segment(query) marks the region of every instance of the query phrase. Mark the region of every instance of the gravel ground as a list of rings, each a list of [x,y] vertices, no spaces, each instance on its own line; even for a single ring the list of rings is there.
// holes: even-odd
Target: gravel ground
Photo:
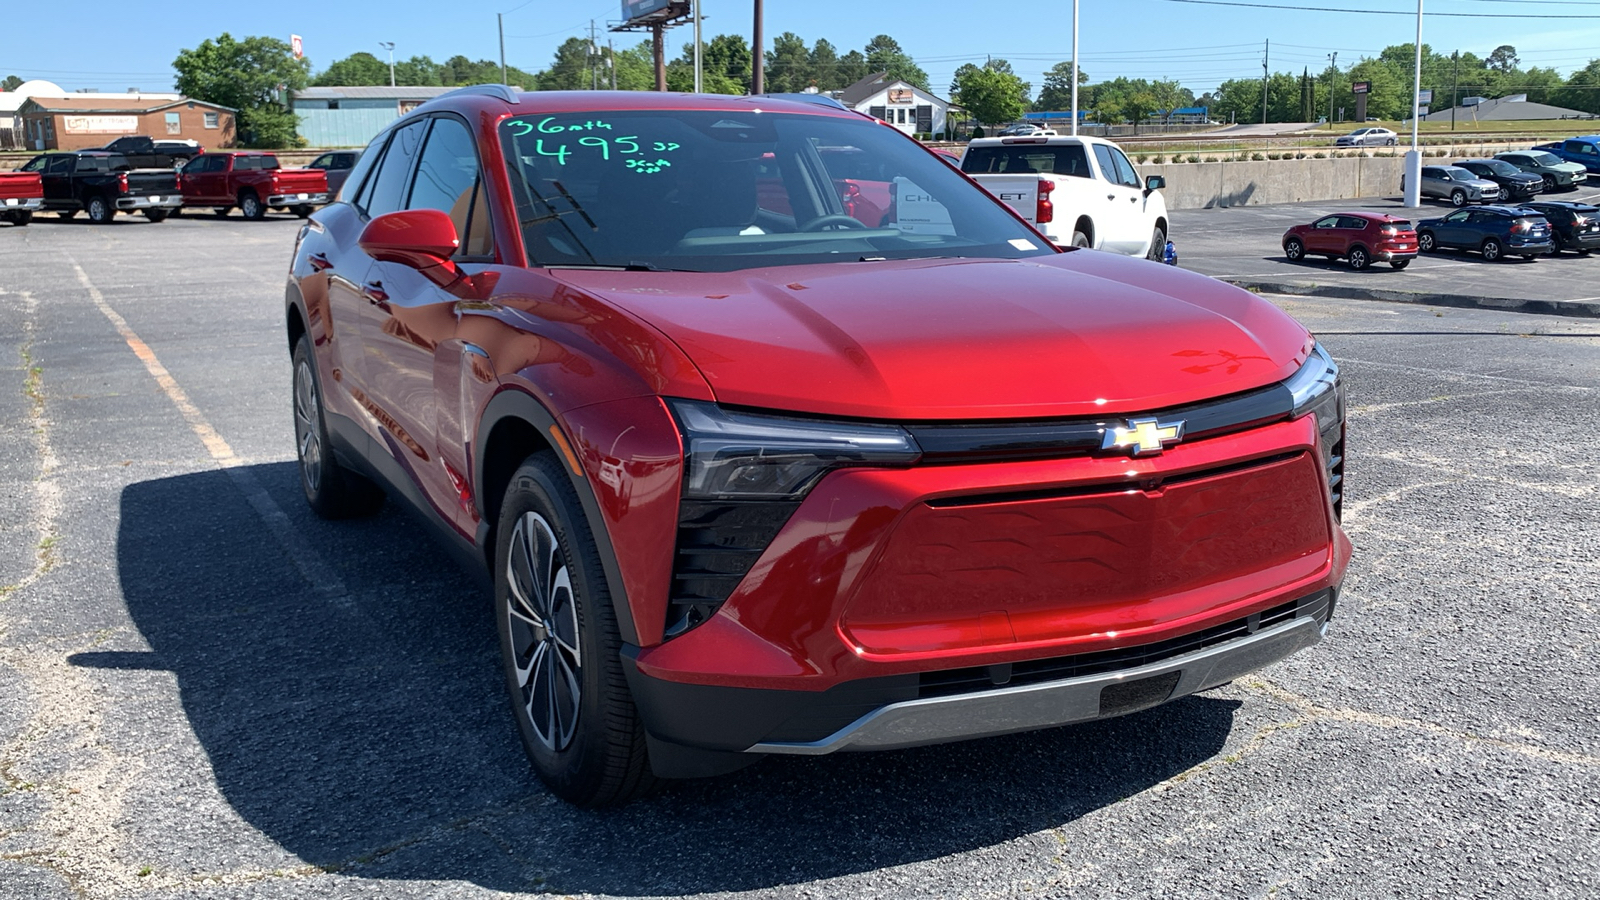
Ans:
[[[0,898],[480,898],[522,895],[828,897],[1594,897],[1600,889],[1600,710],[1596,421],[1600,422],[1600,329],[1584,320],[1321,299],[1280,300],[1321,335],[1343,366],[1353,400],[1346,523],[1358,550],[1329,640],[1255,677],[1145,713],[1086,726],[894,753],[769,760],[728,778],[686,783],[619,811],[580,812],[551,799],[529,772],[504,707],[487,599],[414,522],[393,508],[366,522],[322,523],[305,510],[294,472],[280,292],[297,222],[204,218],[96,227],[44,218],[0,233],[0,756]]]

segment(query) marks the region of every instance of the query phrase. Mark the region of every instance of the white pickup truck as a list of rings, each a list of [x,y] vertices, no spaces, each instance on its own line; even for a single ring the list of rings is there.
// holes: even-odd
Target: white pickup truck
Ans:
[[[1142,183],[1127,156],[1113,143],[1096,137],[1032,136],[972,139],[961,159],[960,169],[1024,217],[1056,244],[1089,247],[1158,260],[1163,257],[1169,231],[1167,211],[1160,189],[1166,185],[1162,176],[1151,176]]]

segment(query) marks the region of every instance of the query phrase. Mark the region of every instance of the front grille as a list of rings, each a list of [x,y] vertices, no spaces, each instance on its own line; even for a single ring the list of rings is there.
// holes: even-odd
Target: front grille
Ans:
[[[681,503],[672,586],[664,634],[671,638],[703,622],[724,602],[798,507],[801,501],[685,501]]]
[[[927,673],[920,675],[919,698],[949,696],[991,689],[995,687],[1034,684],[1136,668],[1212,647],[1300,617],[1310,617],[1325,623],[1331,613],[1332,592],[1325,590],[1255,614],[1169,640],[1133,647],[1048,659]]]
[[[1332,445],[1327,462],[1327,472],[1329,491],[1336,518],[1342,522],[1342,502],[1345,453],[1345,439],[1341,433],[1336,443]]]

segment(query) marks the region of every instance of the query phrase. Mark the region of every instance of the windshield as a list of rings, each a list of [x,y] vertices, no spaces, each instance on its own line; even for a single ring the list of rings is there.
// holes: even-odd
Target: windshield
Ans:
[[[1563,160],[1548,152],[1533,152],[1525,155],[1536,164],[1544,166],[1556,166],[1562,164]]]
[[[969,147],[961,162],[962,171],[971,174],[1051,174],[1091,178],[1085,148],[1080,144],[1013,144],[1011,145]]]
[[[1479,165],[1495,174],[1503,176],[1511,176],[1521,174],[1520,170],[1514,166],[1502,160],[1489,160],[1481,163]]]
[[[833,116],[749,111],[606,111],[520,116],[501,123],[501,135],[530,265],[631,267],[712,271],[819,262],[946,257],[1019,258],[1056,252],[1045,241],[944,163],[894,131],[867,120]]]
[[[1467,181],[1480,180],[1480,176],[1469,170],[1460,167],[1450,166],[1445,167],[1441,167],[1441,172],[1448,175],[1453,180],[1463,180]]]

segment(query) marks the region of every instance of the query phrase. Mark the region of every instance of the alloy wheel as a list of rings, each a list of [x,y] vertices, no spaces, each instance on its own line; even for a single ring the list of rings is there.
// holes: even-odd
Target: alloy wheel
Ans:
[[[539,513],[528,511],[515,523],[506,562],[510,591],[506,609],[517,681],[521,694],[519,708],[541,743],[550,751],[563,751],[571,742],[576,731],[581,701],[582,667],[576,599],[565,557],[550,525]]]
[[[1291,261],[1298,261],[1304,256],[1304,248],[1302,242],[1296,239],[1291,239],[1285,243],[1285,255]]]
[[[320,414],[317,396],[309,365],[303,359],[296,368],[294,384],[294,417],[297,452],[302,476],[312,494],[321,488],[322,477],[322,450],[320,440]]]
[[[1424,252],[1432,252],[1436,248],[1434,235],[1430,232],[1423,232],[1418,235],[1418,241],[1419,251]]]

